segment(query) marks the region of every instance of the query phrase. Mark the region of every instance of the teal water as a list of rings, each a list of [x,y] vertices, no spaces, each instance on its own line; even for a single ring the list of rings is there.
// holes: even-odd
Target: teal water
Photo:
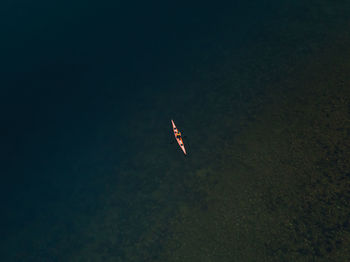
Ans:
[[[331,261],[346,261],[348,257],[349,227],[346,219],[349,211],[345,204],[349,199],[347,187],[349,178],[348,147],[349,92],[347,88],[349,67],[348,32],[350,6],[346,3],[298,2],[233,3],[227,6],[162,4],[71,3],[48,3],[39,1],[30,5],[20,2],[2,3],[1,12],[1,66],[2,84],[1,96],[2,132],[1,198],[3,202],[1,261],[303,261],[308,260]],[[185,157],[172,141],[170,122],[172,118],[187,137],[185,141],[189,156]]]

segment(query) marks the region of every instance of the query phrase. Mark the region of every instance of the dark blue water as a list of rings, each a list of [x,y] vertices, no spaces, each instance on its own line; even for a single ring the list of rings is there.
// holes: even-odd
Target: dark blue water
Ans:
[[[193,43],[199,37],[215,33],[215,24],[225,10],[225,6],[215,7],[214,12],[210,5],[199,8],[195,5],[163,4],[138,3],[132,4],[108,2],[54,2],[38,1],[31,3],[19,1],[1,3],[0,11],[1,49],[0,55],[1,95],[1,174],[2,224],[1,233],[4,243],[11,239],[18,247],[3,254],[5,258],[14,257],[14,252],[30,250],[28,255],[19,255],[19,259],[58,259],[63,255],[48,251],[41,255],[37,248],[33,248],[31,239],[45,237],[45,229],[68,224],[67,232],[76,229],[74,215],[96,213],[97,198],[103,191],[103,182],[98,185],[99,177],[110,176],[121,160],[132,156],[128,143],[133,143],[120,137],[119,129],[140,104],[149,107],[147,97],[151,97],[159,89],[168,87],[152,85],[169,75],[173,68],[184,66],[205,47]],[[128,194],[134,193],[129,189]]]
[[[132,122],[138,122],[138,114],[150,110],[157,112],[155,118],[165,122],[169,120],[168,112],[177,113],[181,119],[189,108],[178,109],[176,93],[197,92],[200,100],[200,88],[191,90],[185,85],[172,86],[173,82],[179,83],[179,78],[185,82],[201,74],[192,68],[214,68],[223,60],[226,64],[225,53],[238,54],[243,50],[249,54],[249,48],[256,50],[255,42],[264,39],[285,48],[285,43],[276,37],[279,30],[299,19],[303,22],[309,15],[310,7],[304,8],[302,4],[283,4],[278,1],[258,2],[235,1],[229,4],[164,2],[156,3],[143,2],[49,1],[7,1],[0,4],[0,65],[1,167],[1,241],[15,243],[18,237],[18,245],[3,250],[4,258],[17,261],[61,261],[62,257],[73,260],[73,255],[84,246],[84,241],[73,241],[77,246],[63,246],[65,232],[77,232],[76,240],[82,230],[79,226],[79,217],[95,216],[102,208],[99,200],[108,183],[118,186],[126,199],[132,199],[136,192],[142,191],[143,183],[118,174],[119,163],[137,163],[136,155],[147,155],[146,145],[138,145],[135,141],[139,142],[152,136],[153,129],[148,130],[144,137],[132,139],[123,137]],[[122,199],[115,207],[128,219],[128,212],[137,212]],[[52,233],[45,235],[46,229],[54,227],[64,232],[59,237]],[[37,237],[41,239],[48,246],[39,248],[31,241]],[[316,31],[304,32],[300,36],[320,36]],[[168,108],[157,108],[156,100],[163,101]],[[156,177],[167,168],[154,167]],[[144,227],[135,225],[136,230],[143,231]],[[136,208],[146,208],[143,201]],[[328,17],[330,26],[337,23]],[[144,182],[151,188],[153,182]],[[15,255],[20,249],[25,253]],[[219,48],[228,52],[218,52]]]
[[[166,86],[152,85],[153,82],[159,82],[168,76],[174,68],[185,67],[189,61],[207,54],[215,43],[215,37],[225,38],[227,33],[220,32],[222,17],[233,16],[231,23],[235,24],[237,30],[232,29],[230,33],[237,36],[237,45],[241,45],[251,36],[244,33],[247,29],[254,30],[249,24],[254,23],[254,13],[245,18],[240,12],[249,10],[240,3],[215,7],[210,4],[193,5],[136,3],[132,4],[104,2],[105,3],[85,2],[52,2],[38,1],[32,4],[19,1],[2,3],[1,12],[1,71],[2,81],[1,98],[2,132],[3,188],[1,192],[5,201],[4,209],[15,210],[11,212],[7,220],[10,224],[23,223],[23,216],[29,220],[32,213],[44,206],[50,205],[50,201],[60,201],[59,195],[69,195],[70,189],[63,191],[62,187],[74,188],[75,184],[88,183],[89,175],[83,174],[71,174],[72,165],[77,161],[91,161],[87,156],[98,144],[96,138],[98,130],[109,133],[102,143],[108,143],[112,139],[118,147],[127,146],[127,142],[118,140],[117,129],[140,102],[147,105],[147,97],[161,88],[167,90]],[[114,122],[115,132],[103,130],[108,128],[110,122]],[[249,25],[240,26],[241,20]],[[118,153],[118,149],[114,149],[113,153]]]

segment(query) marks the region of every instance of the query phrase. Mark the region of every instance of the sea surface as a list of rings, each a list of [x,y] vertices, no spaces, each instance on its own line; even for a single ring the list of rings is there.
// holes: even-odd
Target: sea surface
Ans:
[[[350,47],[350,1],[300,1],[245,1],[239,0],[228,3],[201,2],[185,3],[176,2],[68,1],[31,1],[16,0],[0,2],[0,195],[1,199],[0,232],[0,261],[28,262],[85,261],[151,262],[182,261],[350,261]],[[171,118],[183,134],[188,155],[184,155],[175,142],[171,127]]]

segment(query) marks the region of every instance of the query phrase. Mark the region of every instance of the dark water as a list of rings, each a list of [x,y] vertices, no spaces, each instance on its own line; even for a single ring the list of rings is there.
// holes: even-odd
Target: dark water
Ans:
[[[235,138],[251,131],[250,126],[267,120],[257,114],[274,101],[293,101],[296,97],[309,95],[306,82],[324,74],[323,67],[316,66],[312,76],[301,79],[303,74],[298,66],[313,60],[315,65],[326,65],[328,57],[348,56],[335,50],[347,50],[350,7],[345,1],[337,3],[292,1],[235,2],[229,4],[197,3],[124,3],[83,1],[35,2],[11,1],[0,3],[0,63],[1,89],[0,93],[1,135],[1,261],[88,261],[185,261],[203,261],[200,240],[189,236],[198,211],[223,224],[228,215],[217,218],[212,208],[223,204],[214,188],[227,180],[237,163],[248,175],[234,178],[224,191],[237,192],[231,202],[243,213],[239,228],[240,238],[221,235],[219,249],[209,245],[206,249],[208,259],[219,261],[263,261],[281,258],[299,259],[317,256],[321,259],[329,258],[314,250],[307,234],[308,244],[295,247],[287,242],[278,247],[278,236],[290,235],[277,228],[268,234],[256,236],[249,235],[253,230],[246,225],[255,225],[264,231],[269,217],[275,217],[278,209],[284,214],[289,213],[278,200],[288,178],[278,178],[265,165],[266,185],[253,189],[259,179],[253,162],[231,160],[255,150],[248,145],[256,138],[257,130],[240,143]],[[176,147],[169,144],[172,138],[169,124],[173,117],[188,136],[189,158],[184,158]],[[342,83],[343,100],[334,104],[346,105],[349,97],[344,84],[348,79],[329,78],[329,83]],[[265,201],[266,210],[257,208],[260,200],[252,203],[243,201],[256,193]],[[343,246],[334,240],[340,251],[332,253],[335,260],[340,258],[350,235],[344,234]],[[189,252],[177,246],[176,241],[193,245]],[[262,222],[249,212],[255,208],[262,214]],[[237,245],[232,250],[223,248],[232,241]],[[204,220],[202,233],[211,230]],[[342,227],[347,233],[349,227],[344,221]],[[346,173],[347,167],[344,163],[341,172]],[[297,87],[299,79],[305,88]],[[344,76],[348,72],[344,69],[339,75]],[[219,227],[216,234],[224,234]],[[255,257],[251,250],[258,250]]]

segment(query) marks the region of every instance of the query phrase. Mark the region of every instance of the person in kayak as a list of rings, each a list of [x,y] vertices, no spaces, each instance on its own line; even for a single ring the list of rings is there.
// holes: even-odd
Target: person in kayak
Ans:
[[[181,137],[181,132],[179,131],[178,130],[176,136],[179,140]]]

